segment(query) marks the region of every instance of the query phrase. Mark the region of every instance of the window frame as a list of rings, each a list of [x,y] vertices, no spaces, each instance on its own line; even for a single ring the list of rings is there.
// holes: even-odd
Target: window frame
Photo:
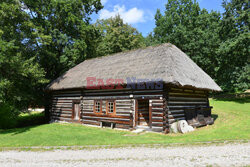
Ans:
[[[94,104],[93,111],[95,114],[110,115],[116,115],[116,101],[114,100],[94,100]],[[109,102],[112,102],[113,104],[113,111],[111,114],[109,111]],[[96,109],[96,102],[100,102],[100,112],[97,112]],[[106,103],[106,109],[104,113],[103,108],[102,104],[103,106],[103,101],[107,102]]]
[[[109,115],[116,115],[116,101],[114,100],[106,100],[106,114]],[[113,104],[113,112],[109,112],[109,102],[112,102]]]
[[[94,113],[97,114],[102,114],[102,100],[94,100]],[[97,112],[96,109],[96,102],[100,102],[100,112]]]

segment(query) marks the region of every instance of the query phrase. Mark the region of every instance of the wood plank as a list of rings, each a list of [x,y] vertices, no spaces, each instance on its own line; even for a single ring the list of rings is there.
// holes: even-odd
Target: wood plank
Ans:
[[[84,116],[83,120],[95,120],[101,122],[102,121],[106,121],[104,120],[110,121],[114,123],[116,123],[130,125],[130,120],[125,120],[127,121],[122,120],[118,120],[103,118],[97,117],[93,117],[85,118]]]
[[[194,105],[201,104],[206,105],[207,103],[207,101],[203,102],[191,101],[193,102],[184,102],[176,101],[178,102],[174,101],[169,101],[168,104],[171,105]]]
[[[169,101],[207,101],[207,98],[203,97],[205,98],[195,97],[183,97],[169,96]]]
[[[91,113],[93,114],[86,113],[82,113],[82,116],[88,116],[99,117],[114,118],[131,119],[130,118],[130,116],[125,116],[111,115],[106,115]]]

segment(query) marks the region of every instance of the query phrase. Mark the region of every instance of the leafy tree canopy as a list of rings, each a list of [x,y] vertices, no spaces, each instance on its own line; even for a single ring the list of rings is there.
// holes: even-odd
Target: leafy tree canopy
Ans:
[[[153,33],[146,38],[147,45],[169,42],[174,44],[186,53],[205,71],[226,91],[237,91],[247,89],[249,88],[249,40],[248,41],[249,33],[249,15],[248,0],[232,0],[228,3],[224,1],[223,6],[225,9],[225,13],[221,14],[217,12],[211,11],[210,13],[205,9],[200,9],[199,5],[196,1],[190,0],[168,0],[163,15],[158,9],[156,13],[155,18],[156,26]]]
[[[115,16],[115,17],[104,20],[99,20],[95,23],[95,27],[97,28],[101,35],[97,49],[98,55],[99,56],[115,53],[138,48],[145,46],[144,39],[142,35],[136,29],[129,25],[123,22],[123,21],[119,15]]]
[[[23,109],[32,104],[43,104],[44,89],[47,83],[54,79],[73,66],[89,57],[95,56],[96,45],[99,34],[97,30],[89,23],[91,14],[99,11],[102,7],[100,0],[45,0],[41,1],[25,0],[2,0],[0,3],[0,104],[4,103],[13,106],[17,109]]]

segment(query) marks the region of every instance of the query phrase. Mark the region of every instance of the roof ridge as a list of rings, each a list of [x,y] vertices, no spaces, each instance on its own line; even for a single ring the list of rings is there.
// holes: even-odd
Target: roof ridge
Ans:
[[[114,56],[125,53],[135,52],[135,51],[147,49],[152,48],[156,48],[162,46],[166,46],[164,45],[169,46],[173,46],[177,47],[176,46],[170,43],[162,43],[160,44],[152,45],[143,47],[137,48],[130,50],[128,50],[120,52],[110,54],[102,56],[90,58],[85,60],[80,63],[80,64],[86,61],[94,60],[96,59],[100,59],[108,57]]]

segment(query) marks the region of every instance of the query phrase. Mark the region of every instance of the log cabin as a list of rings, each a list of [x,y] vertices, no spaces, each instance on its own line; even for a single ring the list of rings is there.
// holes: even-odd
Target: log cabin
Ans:
[[[86,60],[69,70],[61,76],[49,84],[46,89],[51,98],[49,98],[50,117],[51,121],[61,121],[100,126],[110,126],[114,128],[133,129],[142,128],[149,131],[164,132],[168,133],[171,124],[179,120],[187,120],[189,124],[195,125],[195,119],[200,112],[206,117],[211,116],[211,108],[208,97],[210,91],[221,91],[221,88],[215,83],[211,77],[207,74],[183,52],[175,46],[169,43],[160,45],[148,47],[144,48]]]

